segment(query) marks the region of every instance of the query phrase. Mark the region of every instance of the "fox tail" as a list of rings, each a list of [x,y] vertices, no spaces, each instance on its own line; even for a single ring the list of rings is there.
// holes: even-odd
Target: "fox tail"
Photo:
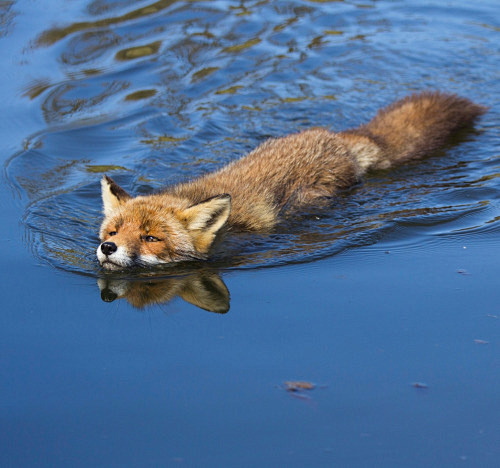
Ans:
[[[357,158],[361,168],[365,171],[372,169],[386,169],[405,162],[421,158],[434,152],[443,146],[449,139],[453,133],[463,128],[471,126],[477,118],[486,112],[488,108],[476,104],[465,98],[452,94],[447,94],[439,92],[426,92],[418,94],[414,94],[397,101],[385,108],[381,109],[371,121],[355,129],[339,133],[344,141]]]

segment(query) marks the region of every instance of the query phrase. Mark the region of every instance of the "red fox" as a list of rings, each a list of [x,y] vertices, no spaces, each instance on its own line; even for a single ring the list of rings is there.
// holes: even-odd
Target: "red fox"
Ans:
[[[453,132],[471,124],[488,109],[459,96],[437,92],[426,92],[406,97],[379,111],[370,122],[355,129],[335,133],[322,128],[314,128],[279,138],[269,139],[245,156],[216,171],[190,181],[168,187],[158,193],[134,198],[107,176],[101,180],[104,218],[100,231],[101,243],[97,250],[97,258],[102,267],[109,270],[143,267],[182,261],[207,259],[213,241],[224,232],[236,230],[253,231],[266,231],[271,229],[284,211],[295,210],[323,203],[329,198],[357,183],[366,172],[373,169],[384,169],[428,155],[444,145]]]

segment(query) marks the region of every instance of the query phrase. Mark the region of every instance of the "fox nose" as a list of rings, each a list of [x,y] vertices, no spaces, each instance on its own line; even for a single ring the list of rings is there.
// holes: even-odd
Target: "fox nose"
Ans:
[[[113,302],[116,298],[117,300],[118,295],[110,289],[108,288],[106,288],[101,291],[101,299],[105,302]]]
[[[108,256],[112,254],[117,251],[118,248],[115,243],[111,242],[103,242],[100,247],[102,252],[102,253]]]

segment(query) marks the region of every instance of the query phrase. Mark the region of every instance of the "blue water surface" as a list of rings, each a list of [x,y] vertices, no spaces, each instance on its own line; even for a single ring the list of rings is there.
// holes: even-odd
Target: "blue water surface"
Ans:
[[[379,1],[139,1],[83,0],[71,2],[13,0],[0,2],[1,179],[0,184],[2,279],[0,338],[0,467],[56,466],[317,467],[497,467],[500,463],[499,389],[500,385],[500,312],[498,292],[500,241],[499,161],[500,133],[500,16],[497,2]],[[231,237],[209,262],[164,270],[104,275],[94,258],[101,213],[99,178],[108,173],[133,194],[143,194],[217,168],[248,152],[265,139],[314,126],[340,130],[363,124],[381,107],[405,95],[432,88],[457,93],[491,108],[472,131],[458,135],[445,149],[421,162],[368,176],[362,184],[332,201],[332,206],[288,218],[272,233]],[[290,391],[290,383],[299,381],[314,388]]]

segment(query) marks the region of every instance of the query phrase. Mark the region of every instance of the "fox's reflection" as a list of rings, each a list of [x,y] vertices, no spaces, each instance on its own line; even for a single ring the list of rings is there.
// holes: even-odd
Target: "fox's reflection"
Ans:
[[[101,297],[103,301],[108,302],[124,298],[133,306],[137,308],[166,303],[178,296],[184,300],[204,310],[219,313],[226,313],[229,309],[229,292],[225,284],[216,272],[198,272],[181,276],[156,278],[152,277],[131,279],[109,278],[100,278],[97,283],[101,291]]]

